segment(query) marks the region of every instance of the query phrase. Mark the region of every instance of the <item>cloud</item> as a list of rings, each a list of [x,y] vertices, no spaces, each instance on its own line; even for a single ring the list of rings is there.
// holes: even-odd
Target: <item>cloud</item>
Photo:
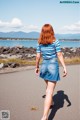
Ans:
[[[4,22],[0,20],[0,27],[5,27],[9,25],[9,23],[8,22]]]
[[[75,23],[70,25],[67,25],[60,29],[65,33],[80,33],[80,21],[79,21]]]
[[[21,20],[17,18],[14,18],[9,22],[6,21],[6,22],[0,20],[0,27],[3,28],[19,28],[23,26]]]
[[[16,27],[14,28],[20,27],[24,26],[23,25],[20,19],[16,18],[15,18],[13,19],[12,19],[11,23],[11,27]]]
[[[36,25],[31,25],[33,24],[29,25],[26,25],[23,23],[22,22],[19,18],[14,18],[10,21],[4,21],[0,20],[0,31],[2,32],[15,31],[21,31],[28,32],[35,31],[39,31],[40,30],[38,26]]]

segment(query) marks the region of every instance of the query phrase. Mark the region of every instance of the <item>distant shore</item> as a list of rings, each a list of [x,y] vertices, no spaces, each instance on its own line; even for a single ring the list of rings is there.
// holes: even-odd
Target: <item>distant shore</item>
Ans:
[[[13,38],[9,37],[3,37],[5,38],[1,37],[0,36],[0,40],[38,40],[38,38],[15,38],[11,37]],[[67,39],[63,38],[58,40],[63,41],[80,41],[80,39],[71,39],[65,38]]]
[[[0,40],[38,40],[38,38],[16,38],[4,37],[5,38],[0,37]]]

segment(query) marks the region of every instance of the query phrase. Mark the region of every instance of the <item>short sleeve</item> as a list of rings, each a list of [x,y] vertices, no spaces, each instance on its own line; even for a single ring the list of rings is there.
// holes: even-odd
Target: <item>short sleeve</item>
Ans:
[[[59,40],[56,40],[55,42],[56,52],[60,52],[61,51],[60,44]]]
[[[37,44],[37,47],[36,52],[39,53],[41,52],[41,48],[39,44]]]

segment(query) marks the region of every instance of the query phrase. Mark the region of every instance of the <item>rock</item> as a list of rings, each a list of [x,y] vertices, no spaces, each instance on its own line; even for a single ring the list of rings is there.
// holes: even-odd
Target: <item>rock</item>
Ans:
[[[8,63],[4,63],[3,69],[4,68],[9,67]]]
[[[7,58],[15,59],[17,58],[24,59],[31,59],[36,57],[36,48],[32,48],[32,47],[29,48],[21,46],[17,46],[15,47],[10,47],[12,48],[8,47],[0,47],[0,59],[4,58],[8,59]],[[65,48],[61,48],[62,52],[64,57],[68,57],[71,58],[69,57],[74,57],[78,56],[79,58],[80,54],[80,47],[78,48],[69,47],[71,48],[65,47],[63,47]]]
[[[76,52],[76,48],[73,48],[69,50],[73,51],[71,52]]]
[[[19,45],[14,48],[19,48],[20,49],[25,47],[21,45]]]
[[[15,62],[14,64],[13,62],[10,66],[11,68],[15,68],[16,66]]]
[[[2,63],[0,63],[0,69],[3,68],[4,64]]]
[[[12,63],[10,64],[9,64],[11,68],[15,68],[20,66],[19,65],[18,63]]]
[[[5,58],[9,58],[11,56],[8,54],[1,54],[0,57]]]

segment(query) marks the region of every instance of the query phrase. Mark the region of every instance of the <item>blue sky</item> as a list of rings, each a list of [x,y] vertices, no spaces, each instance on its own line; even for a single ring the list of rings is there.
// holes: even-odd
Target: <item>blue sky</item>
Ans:
[[[60,1],[64,1],[62,0],[0,0],[0,32],[18,31],[23,31],[27,32],[34,31],[40,31],[42,27],[45,23],[49,23],[53,26],[55,33],[80,33],[80,0],[73,0],[75,1],[79,1],[78,5],[77,3],[73,4],[73,3],[68,4],[70,3],[64,4],[66,3],[60,3]],[[64,0],[65,2],[66,0]],[[68,0],[66,1],[70,1]]]

